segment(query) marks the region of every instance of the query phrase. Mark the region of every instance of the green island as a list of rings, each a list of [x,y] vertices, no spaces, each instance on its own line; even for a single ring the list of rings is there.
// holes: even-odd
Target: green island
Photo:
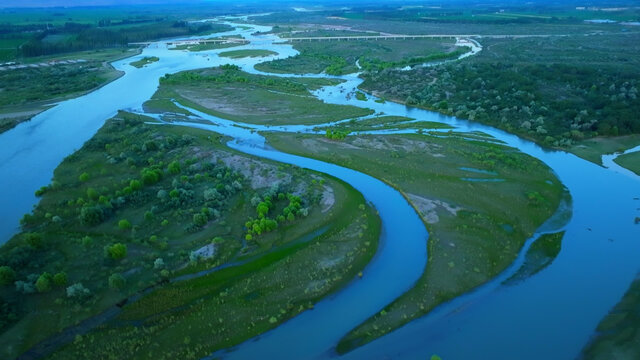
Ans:
[[[233,59],[236,59],[250,57],[265,57],[275,55],[277,55],[277,53],[273,51],[268,50],[254,49],[249,49],[245,50],[235,50],[222,52],[218,55],[221,57],[225,57]]]
[[[130,63],[130,65],[131,65],[137,68],[141,68],[146,65],[156,62],[160,60],[158,57],[152,56],[154,57],[144,57],[141,59]]]
[[[372,71],[384,68],[408,66],[431,61],[454,58],[466,51],[453,46],[456,40],[449,38],[441,39],[399,40],[373,40],[343,41],[339,42],[331,41],[322,41],[308,42],[300,41],[292,42],[293,47],[301,53],[290,58],[261,63],[254,67],[258,70],[275,73],[316,73],[325,72],[332,75],[340,75],[358,71],[357,60],[363,69]],[[377,35],[368,33],[362,34],[349,32],[333,31],[324,31],[323,36],[342,36]],[[310,36],[318,36],[315,32],[303,33],[298,34]]]
[[[205,42],[194,44],[185,44],[177,45],[169,49],[172,50],[188,50],[186,51],[196,52],[212,50],[226,48],[239,46],[244,44],[238,40],[242,40],[242,38],[233,36],[226,36],[224,37],[218,37],[215,39],[224,40],[230,40],[227,42]]]
[[[562,186],[546,166],[532,158],[501,145],[482,142],[465,141],[453,136],[443,138],[424,135],[351,136],[339,141],[318,136],[266,133],[270,144],[282,151],[333,162],[377,177],[400,190],[422,218],[429,232],[427,268],[416,286],[352,332],[340,343],[338,350],[342,352],[372,340],[427,312],[437,305],[487,281],[509,265],[518,253],[525,240],[531,236],[538,226],[554,213],[563,195]]]
[[[149,119],[123,112],[109,121],[82,149],[68,157],[56,170],[52,184],[36,192],[42,198],[36,210],[22,219],[23,230],[0,249],[0,277],[3,285],[16,282],[16,286],[3,289],[2,304],[3,315],[1,342],[14,345],[2,348],[2,357],[12,358],[59,331],[105,311],[123,308],[117,316],[87,335],[79,336],[52,358],[117,356],[130,358],[150,352],[161,358],[204,356],[216,349],[231,346],[273,327],[312,306],[315,301],[352,280],[375,253],[379,231],[379,219],[360,194],[341,181],[304,170],[247,156],[225,148],[222,136],[202,130],[145,124]],[[196,272],[225,265],[229,266],[199,277]],[[193,278],[173,282],[174,277],[194,273]],[[193,318],[212,318],[194,327]]]
[[[182,72],[161,78],[159,91],[145,105],[145,111],[160,112],[175,110],[174,100],[183,105],[223,118],[246,123],[268,125],[291,124],[316,124],[354,118],[372,114],[372,110],[346,105],[334,105],[328,104],[311,95],[309,91],[325,86],[339,84],[341,80],[318,78],[293,78],[289,79],[244,73],[235,65],[225,65],[217,68]]]

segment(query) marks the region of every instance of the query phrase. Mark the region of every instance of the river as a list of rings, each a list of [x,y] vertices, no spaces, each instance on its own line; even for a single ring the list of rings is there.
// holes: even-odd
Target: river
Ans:
[[[442,305],[428,315],[343,356],[350,359],[408,358],[424,359],[435,353],[446,359],[494,358],[499,359],[560,359],[575,358],[594,331],[599,321],[622,296],[640,268],[640,228],[633,221],[640,207],[640,180],[635,175],[601,167],[561,151],[548,151],[535,144],[494,128],[390,102],[380,104],[369,94],[366,103],[347,96],[362,81],[354,75],[346,75],[342,84],[315,91],[315,95],[329,103],[364,106],[389,115],[405,116],[420,120],[443,122],[455,126],[460,131],[482,131],[544,162],[554,170],[573,197],[573,218],[563,227],[566,231],[561,252],[552,264],[536,275],[515,285],[503,286],[501,281],[515,270],[525,251],[525,247],[516,263],[495,279],[469,293]],[[344,334],[408,289],[422,272],[426,259],[426,230],[417,215],[399,193],[370,176],[335,165],[278,152],[265,146],[263,138],[256,132],[232,126],[232,122],[191,111],[211,121],[211,125],[182,122],[178,125],[199,127],[233,136],[230,146],[241,151],[331,174],[353,185],[380,211],[383,227],[379,251],[364,272],[364,277],[316,304],[315,309],[302,314],[271,331],[225,352],[214,354],[231,359],[280,358],[336,358],[333,347]],[[250,29],[239,29],[214,36],[240,34],[251,42],[233,49],[268,49],[279,54],[266,58],[225,59],[215,55],[225,49],[194,53],[169,50],[161,43],[148,46],[140,55],[114,63],[114,67],[125,72],[124,76],[94,92],[62,103],[0,136],[0,177],[8,191],[0,207],[0,239],[6,239],[17,230],[19,218],[37,202],[33,191],[48,183],[56,166],[89,138],[119,109],[141,112],[141,105],[153,95],[163,74],[233,62],[249,72],[260,73],[252,67],[258,62],[295,55],[296,51],[289,45],[278,43],[275,35],[251,35],[256,31],[265,31],[270,28],[252,25]],[[144,56],[158,56],[161,60],[137,70],[128,63]],[[247,125],[256,130],[285,131],[312,131],[308,126],[261,127]]]

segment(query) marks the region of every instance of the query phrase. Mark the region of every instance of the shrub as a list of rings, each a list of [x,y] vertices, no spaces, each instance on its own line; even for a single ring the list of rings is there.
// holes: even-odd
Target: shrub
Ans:
[[[89,180],[89,174],[86,172],[82,173],[79,177],[79,180],[83,182],[85,182]]]
[[[44,245],[43,238],[42,234],[38,233],[25,233],[23,236],[24,241],[31,247],[34,249],[39,249],[43,247]]]
[[[66,285],[68,280],[67,275],[65,272],[59,272],[53,276],[53,281],[55,285],[59,286]]]
[[[101,207],[97,206],[84,206],[81,210],[80,220],[84,225],[93,226],[100,224],[104,219],[104,212]]]
[[[131,180],[129,186],[130,187],[132,191],[137,191],[141,189],[142,187],[142,183],[138,180]]]
[[[199,213],[193,215],[193,222],[196,226],[201,227],[202,227],[207,224],[208,220],[207,216],[201,213]]]
[[[90,296],[90,291],[84,287],[82,283],[76,283],[66,288],[66,291],[67,297],[80,300],[84,299]]]
[[[126,230],[131,228],[132,226],[131,224],[128,220],[124,219],[123,219],[118,222],[118,227],[122,230]]]
[[[51,275],[52,274],[50,274],[46,272],[41,275],[38,278],[35,284],[37,290],[41,293],[47,292],[52,289],[51,288],[51,284],[53,279]]]
[[[6,285],[10,284],[14,281],[15,277],[15,272],[11,267],[7,266],[0,266],[0,285]]]
[[[126,282],[125,278],[120,274],[118,273],[113,273],[108,279],[108,283],[110,288],[118,290],[122,289],[125,286]]]
[[[89,199],[94,201],[98,199],[99,198],[99,194],[96,190],[92,188],[88,188],[86,192],[87,196]]]
[[[177,174],[181,172],[180,164],[176,161],[172,161],[168,166],[168,170],[170,174]]]
[[[107,257],[108,257],[115,260],[119,260],[123,258],[127,255],[127,246],[121,243],[117,243],[112,245],[105,248]]]

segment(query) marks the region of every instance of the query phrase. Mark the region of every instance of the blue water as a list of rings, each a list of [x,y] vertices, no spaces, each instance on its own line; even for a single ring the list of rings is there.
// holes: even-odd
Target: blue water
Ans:
[[[368,95],[367,101],[345,98],[362,81],[355,76],[344,76],[345,83],[316,91],[316,96],[329,103],[365,106],[388,115],[407,116],[418,120],[439,121],[455,126],[457,131],[480,131],[541,160],[553,169],[573,197],[573,216],[567,225],[561,252],[552,264],[534,276],[513,286],[503,287],[500,283],[522,263],[527,244],[512,266],[494,280],[438,308],[430,314],[346,355],[354,359],[411,358],[424,359],[436,352],[445,359],[559,359],[574,358],[587,341],[599,321],[621,297],[640,268],[640,226],[634,225],[633,219],[640,214],[640,182],[637,176],[612,171],[560,151],[548,151],[508,133],[482,125],[389,102],[375,103],[376,97]],[[352,170],[314,160],[281,153],[265,147],[263,138],[251,128],[263,131],[313,131],[305,126],[259,127],[240,128],[225,120],[210,117],[212,124],[180,124],[208,129],[229,135],[236,139],[229,145],[240,151],[324,172],[345,180],[359,190],[379,210],[382,221],[380,249],[359,280],[355,280],[342,290],[318,303],[314,310],[305,312],[275,329],[240,345],[223,357],[241,359],[268,358],[335,358],[333,347],[344,334],[410,288],[423,271],[426,260],[426,230],[415,212],[399,193],[376,179]],[[123,77],[88,95],[64,102],[0,136],[0,177],[6,190],[0,209],[0,239],[6,239],[17,230],[18,219],[37,202],[32,192],[50,181],[53,171],[58,164],[93,135],[101,125],[119,109],[141,110],[141,105],[157,88],[158,78],[166,73],[233,62],[247,71],[257,73],[252,65],[265,59],[219,59],[215,54],[221,50],[196,53],[169,51],[161,44],[146,48],[140,56],[114,63],[115,67],[127,72]],[[290,45],[274,44],[274,36],[251,36],[252,32],[269,28],[255,27],[248,30],[231,32],[219,35],[240,33],[251,40],[251,44],[237,48],[262,48],[278,52],[277,58],[296,54]],[[141,57],[156,55],[161,60],[140,70],[127,64]],[[205,114],[192,113],[207,118]]]
[[[498,175],[496,172],[492,171],[479,169],[467,167],[459,167],[460,170],[482,174],[493,175]]]

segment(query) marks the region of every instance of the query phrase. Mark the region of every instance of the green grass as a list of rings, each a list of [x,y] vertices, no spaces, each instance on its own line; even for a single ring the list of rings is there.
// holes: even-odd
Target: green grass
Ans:
[[[2,286],[0,301],[9,305],[11,311],[2,314],[0,341],[5,344],[0,353],[3,358],[13,358],[49,336],[112,307],[120,301],[150,286],[156,286],[172,276],[214,267],[238,259],[258,258],[254,264],[272,263],[298,265],[296,281],[309,280],[309,260],[323,250],[329,256],[348,252],[344,262],[330,270],[329,286],[305,298],[305,304],[337,288],[363,267],[374,252],[378,234],[378,220],[371,209],[360,210],[361,195],[338,181],[294,167],[261,160],[232,151],[221,144],[224,139],[215,133],[182,127],[156,126],[143,123],[152,119],[121,112],[115,119],[109,121],[77,152],[68,157],[55,171],[52,184],[37,192],[42,198],[32,214],[23,218],[23,230],[0,249],[0,264],[12,267],[18,280],[32,284],[31,274],[66,272],[68,282],[41,293],[30,294],[19,291],[12,286]],[[299,193],[303,208],[291,219],[278,219],[277,229],[254,235],[251,240],[245,240],[245,222],[256,217],[255,202],[274,196],[267,217],[274,219],[287,205],[286,193]],[[332,226],[325,234],[327,240],[320,246],[313,242],[300,247],[287,245],[328,225]],[[86,300],[67,297],[66,286],[80,282],[92,292]],[[213,242],[216,249],[215,255],[209,259],[190,260],[190,252]],[[121,261],[105,256],[105,248],[116,243],[127,245],[127,254]],[[113,274],[122,274],[126,280],[124,288],[110,289],[107,279]],[[327,190],[333,192],[336,204],[325,211],[320,202]],[[159,178],[144,183],[144,168],[157,170]],[[268,306],[285,306],[286,300],[269,297]],[[99,209],[100,217],[86,217],[87,209]],[[248,266],[251,273],[266,275],[261,268]],[[39,233],[38,243],[28,239],[28,233]],[[125,218],[132,225],[129,229],[118,226]],[[207,214],[202,225],[195,221],[199,214]],[[235,287],[243,275],[224,285]],[[211,188],[218,190],[210,199],[205,195]],[[297,258],[305,264],[291,262],[294,256],[307,255]],[[154,265],[159,257],[163,259],[161,267]],[[281,275],[273,280],[290,281]],[[178,173],[174,172],[175,163],[180,163]]]
[[[277,55],[277,52],[272,51],[268,50],[254,49],[248,49],[246,50],[237,50],[222,52],[218,55],[221,57],[226,57],[234,59],[249,57],[264,57],[273,55]]]
[[[444,138],[425,135],[355,135],[336,142],[316,135],[266,133],[269,143],[279,150],[334,163],[366,173],[382,180],[401,191],[421,216],[429,231],[428,252],[429,256],[425,272],[413,288],[385,308],[384,314],[375,315],[348,334],[337,348],[341,352],[370,341],[428,312],[442,302],[453,298],[489,280],[507,267],[516,257],[524,243],[542,223],[554,213],[563,195],[562,185],[549,168],[539,161],[516,150],[502,145],[463,139],[460,134],[438,134]],[[468,168],[489,171],[481,174]],[[465,137],[476,137],[480,134],[466,134]],[[487,181],[467,181],[468,178]]]
[[[159,61],[159,58],[154,56],[150,57],[145,57],[141,59],[130,63],[130,65],[131,65],[137,68],[141,68],[146,65]]]
[[[640,175],[640,152],[635,152],[623,155],[622,155],[613,160],[618,164],[630,170],[639,175]]]
[[[308,92],[322,86],[339,83],[339,80],[329,79],[285,79],[274,77],[248,74],[235,69],[213,68],[209,69],[185,72],[163,78],[159,90],[147,104],[159,111],[165,110],[158,105],[167,104],[166,100],[175,99],[182,104],[219,117],[245,123],[273,125],[284,124],[314,124],[353,118],[371,114],[372,110],[359,108],[354,106],[326,104]]]

